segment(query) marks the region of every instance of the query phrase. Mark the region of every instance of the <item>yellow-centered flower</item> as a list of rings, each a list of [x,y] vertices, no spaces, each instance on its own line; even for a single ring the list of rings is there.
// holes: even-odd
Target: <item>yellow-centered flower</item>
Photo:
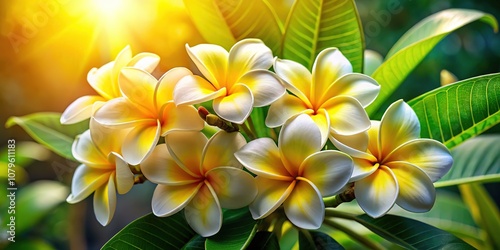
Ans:
[[[98,69],[93,67],[88,73],[87,80],[90,85],[99,95],[89,95],[80,97],[68,106],[61,116],[60,122],[63,124],[72,124],[90,118],[94,111],[93,106],[94,102],[104,102],[122,96],[119,87],[118,80],[121,69],[125,67],[133,67],[145,70],[145,71],[152,72],[156,67],[160,60],[159,56],[155,54],[146,52],[140,53],[133,57],[130,47],[126,46],[117,56],[115,60],[106,64]]]
[[[229,52],[217,45],[207,44],[202,44],[192,47],[186,45],[187,53],[205,78],[193,75],[184,77],[174,89],[174,100],[177,105],[186,104],[196,104],[212,100],[214,111],[222,118],[228,121],[240,124],[244,122],[251,112],[253,107],[259,107],[268,105],[284,94],[285,90],[277,76],[268,70],[272,64],[272,52],[262,41],[255,39],[245,39],[236,43]]]
[[[134,183],[134,175],[125,161],[120,155],[121,141],[124,130],[111,130],[100,125],[91,119],[90,125],[90,129],[77,137],[73,144],[72,151],[73,156],[82,164],[77,168],[74,174],[71,186],[71,193],[67,199],[69,203],[77,203],[94,193],[93,201],[95,215],[100,224],[105,225],[109,224],[114,214],[116,203],[116,192],[123,194],[129,191],[132,187]]]
[[[193,74],[188,69],[184,68],[173,68],[167,72],[158,80],[147,72],[136,68],[123,68],[120,75],[119,84],[123,97],[118,97],[107,102],[95,112],[94,116],[95,120],[103,125],[119,128],[132,128],[123,141],[122,154],[125,160],[132,165],[140,164],[151,152],[159,140],[159,136],[164,136],[172,131],[181,130],[201,130],[204,126],[204,122],[199,116],[196,109],[192,106],[188,105],[180,105],[176,106],[173,101],[172,92],[176,83],[183,77]]]
[[[228,133],[224,131],[219,131],[209,140],[200,132],[172,132],[165,137],[166,145],[162,144],[157,146],[151,155],[141,165],[142,172],[150,181],[159,184],[153,193],[152,204],[153,213],[157,216],[169,216],[183,209],[188,223],[197,233],[204,237],[212,236],[220,230],[222,223],[222,208],[234,209],[246,206],[254,199],[257,189],[253,177],[241,169],[242,167],[234,157],[234,152],[247,143],[241,133]]]
[[[266,217],[283,204],[285,214],[294,225],[306,229],[318,229],[323,222],[325,209],[322,197],[333,195],[343,188],[348,181],[353,170],[353,161],[347,154],[337,151],[330,150],[320,151],[323,146],[319,129],[308,115],[302,114],[287,121],[282,128],[279,138],[278,147],[270,138],[262,138],[251,141],[235,154],[236,158],[250,171],[257,175],[256,180],[258,189],[258,193],[253,203],[250,204],[250,210],[254,219],[260,219]]]
[[[385,215],[395,203],[406,210],[414,212],[424,212],[431,209],[435,200],[435,190],[433,183],[445,175],[452,166],[453,160],[448,149],[440,142],[430,139],[420,139],[420,124],[415,112],[404,101],[400,100],[391,105],[386,111],[380,122],[372,120],[372,125],[368,132],[369,138],[367,142],[353,142],[345,141],[345,145],[352,146],[339,148],[352,156],[354,161],[354,171],[351,179],[355,184],[355,195],[359,205],[367,214],[373,217],[379,217]],[[368,144],[367,150],[356,150],[356,147],[348,144]]]
[[[274,69],[277,75],[284,80],[285,87],[292,94],[286,94],[271,105],[266,120],[267,127],[277,127],[283,125],[286,120],[298,114],[305,113],[311,117],[320,129],[323,143],[330,137],[334,145],[338,144],[336,138],[361,134],[370,127],[370,121],[363,107],[369,105],[378,95],[380,87],[376,81],[368,76],[352,72],[352,66],[337,48],[330,48],[322,51],[318,54],[312,69],[312,74],[303,66],[293,61],[276,59],[274,65]]]

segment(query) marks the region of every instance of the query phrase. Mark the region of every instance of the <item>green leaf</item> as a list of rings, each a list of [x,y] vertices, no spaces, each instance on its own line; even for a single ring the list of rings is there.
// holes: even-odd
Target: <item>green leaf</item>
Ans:
[[[6,250],[24,250],[28,249],[45,250],[53,250],[57,249],[55,248],[47,242],[41,239],[24,239],[21,241],[17,240],[17,241],[8,245],[5,249]]]
[[[205,244],[206,238],[203,237],[199,235],[195,235],[194,238],[191,239],[182,249],[190,250],[194,250],[198,249],[201,250],[205,250]]]
[[[185,220],[183,211],[168,217],[157,217],[151,213],[136,220],[129,224],[109,240],[103,247],[103,249],[181,249],[187,245],[198,245],[200,240],[196,233],[192,230]],[[191,243],[192,240],[196,243]]]
[[[492,244],[492,249],[500,249],[500,239],[498,236],[498,228],[500,224],[500,213],[495,203],[481,184],[465,184],[459,186],[460,191],[463,197],[465,202],[468,206],[477,224],[481,226],[487,233],[487,238]]]
[[[380,218],[375,219],[365,214],[355,217],[358,222],[385,239],[401,246],[407,249],[441,249],[445,248],[450,249],[474,249],[474,248],[452,234],[419,221],[394,215],[386,215]]]
[[[252,217],[247,207],[235,210],[226,210],[224,213],[224,218],[223,225],[220,231],[215,235],[207,239],[205,246],[207,250],[212,249],[216,250],[221,249],[242,249],[249,245],[252,239],[256,232],[257,227],[257,223]]]
[[[421,137],[430,138],[443,142],[450,149],[470,138],[478,135],[500,122],[500,73],[497,73],[468,79],[444,86],[424,94],[408,102],[416,113],[419,119],[421,127]]]
[[[36,113],[20,117],[11,117],[7,120],[6,125],[7,128],[17,125],[21,126],[34,140],[41,144],[46,146],[52,151],[65,158],[76,161],[72,155],[71,149],[75,137],[88,129],[88,121],[84,121],[76,124],[68,125],[62,125],[60,122],[60,113],[42,112],[44,113]]]
[[[331,47],[337,47],[352,64],[354,72],[362,72],[363,62],[363,35],[359,17],[354,1],[350,0],[296,0],[288,17],[285,27],[285,33],[283,38],[282,57],[288,59],[296,61],[311,70],[316,57],[322,50]]]
[[[485,182],[500,181],[500,135],[496,134],[489,134],[470,139],[456,147],[451,151],[454,161],[453,165],[449,172],[441,179],[435,183],[435,187],[441,187],[474,182]]]
[[[240,0],[236,1],[232,0],[208,0],[204,1],[192,0],[184,0],[184,3],[193,21],[198,30],[207,42],[220,45],[229,50],[236,42],[245,38],[260,38],[272,50],[275,55],[279,52],[279,48],[282,34],[282,28],[279,19],[273,10],[267,2],[263,0],[247,1]]]
[[[451,233],[459,237],[475,247],[481,249],[484,243],[482,238],[483,230],[480,229],[475,222],[467,206],[461,199],[460,195],[442,189],[438,189],[437,192],[435,204],[430,211],[423,213],[415,213],[409,212],[398,207],[394,207],[389,213],[418,220]]]
[[[364,53],[364,65],[363,69],[364,69],[363,73],[367,75],[371,75],[383,62],[383,57],[378,52],[371,50],[365,50]]]
[[[327,234],[317,231],[299,231],[299,249],[326,249],[331,250],[336,249],[340,250],[345,248],[337,242],[331,237]]]
[[[252,240],[252,241],[248,247],[248,249],[261,250],[279,250],[280,248],[279,242],[278,239],[274,233],[266,231],[259,231],[261,232],[257,232],[255,236]]]
[[[381,90],[379,96],[371,105],[367,107],[368,114],[374,114],[379,108],[392,94],[400,85],[408,75],[436,45],[440,41],[451,32],[465,25],[477,20],[485,22],[491,25],[495,31],[499,28],[496,19],[491,15],[476,10],[456,9],[448,9],[429,16],[418,23],[405,33],[396,43],[389,52],[384,63],[371,75],[381,86]]]
[[[13,191],[7,191],[11,194],[14,192],[15,202],[16,200],[15,209],[15,214],[8,213],[10,209],[5,209],[1,212],[6,214],[4,215],[2,223],[2,227],[5,227],[9,222],[10,216],[15,215],[16,230],[16,234],[21,234],[33,227],[59,204],[65,201],[69,193],[69,191],[67,187],[59,182],[42,180],[34,182],[24,187],[17,192]]]

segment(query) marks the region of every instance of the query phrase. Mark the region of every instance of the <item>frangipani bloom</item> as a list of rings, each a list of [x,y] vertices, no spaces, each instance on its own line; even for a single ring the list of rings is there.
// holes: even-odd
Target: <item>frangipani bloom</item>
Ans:
[[[125,161],[120,155],[121,141],[124,130],[110,130],[101,126],[91,119],[90,125],[90,129],[77,137],[73,144],[72,151],[73,156],[82,164],[77,168],[74,174],[71,186],[71,193],[66,201],[73,204],[81,201],[94,192],[93,202],[95,215],[100,224],[105,225],[109,224],[114,214],[116,205],[116,192],[123,194],[128,192],[132,187],[134,183],[134,175]]]
[[[234,158],[234,152],[247,143],[241,133],[228,133],[224,131],[219,131],[209,140],[200,132],[176,132],[168,134],[165,138],[166,146],[162,144],[157,146],[151,155],[141,165],[142,173],[152,182],[159,184],[153,193],[152,204],[153,213],[157,216],[171,216],[184,208],[185,217],[190,226],[203,237],[208,237],[215,234],[220,230],[222,223],[222,212],[221,207],[231,209],[240,208],[248,205],[255,197],[257,190],[253,177],[241,169],[241,164]]]
[[[151,152],[159,140],[159,136],[164,136],[171,131],[180,130],[201,130],[204,126],[204,122],[199,116],[196,109],[193,106],[183,105],[176,106],[173,102],[172,92],[175,85],[182,77],[193,74],[188,69],[184,68],[174,68],[165,73],[159,80],[147,72],[136,68],[124,68],[121,72],[119,80],[120,89],[124,97],[116,98],[105,103],[101,108],[96,111],[94,116],[96,121],[106,126],[111,126],[119,128],[132,128],[123,141],[122,154],[125,160],[132,165],[140,164]]]
[[[351,158],[342,152],[330,150],[320,151],[323,146],[319,129],[308,115],[302,114],[285,122],[280,134],[278,146],[270,138],[262,138],[251,141],[235,154],[236,158],[250,171],[257,175],[256,180],[258,188],[258,194],[253,203],[250,204],[250,210],[254,219],[260,219],[266,217],[283,204],[285,214],[294,225],[306,229],[318,229],[323,222],[325,209],[322,197],[333,195],[343,188],[348,181],[353,170],[353,163]]]
[[[336,146],[336,139],[341,137],[362,134],[370,127],[370,121],[364,109],[368,105],[375,99],[379,92],[380,87],[376,81],[368,76],[352,72],[352,66],[337,48],[329,48],[320,52],[317,57],[313,66],[312,74],[302,65],[293,61],[276,59],[274,64],[274,68],[277,75],[284,80],[285,87],[294,95],[286,94],[271,105],[266,120],[267,127],[279,127],[288,119],[300,113],[305,113],[312,117],[314,121],[320,129],[323,144],[330,137]]]
[[[88,73],[87,80],[90,85],[99,95],[89,95],[80,97],[68,106],[61,116],[60,122],[63,124],[72,124],[90,118],[94,111],[92,106],[95,102],[102,101],[104,102],[122,96],[119,88],[118,81],[120,70],[125,67],[133,67],[145,70],[145,71],[152,72],[159,63],[160,59],[156,54],[148,53],[140,53],[133,57],[130,47],[126,46],[117,56],[115,60],[106,64],[98,69],[93,67]]]
[[[364,152],[350,148],[341,148],[353,156],[354,162],[354,171],[351,181],[355,182],[355,195],[359,205],[367,214],[373,217],[380,217],[387,213],[395,203],[404,209],[414,212],[424,212],[430,210],[435,200],[435,190],[433,183],[442,177],[451,168],[453,160],[448,149],[440,142],[430,139],[420,139],[420,123],[415,113],[404,101],[400,100],[391,105],[386,111],[380,122],[372,120],[372,125],[368,132],[369,138],[368,149]]]
[[[284,94],[285,90],[277,76],[268,70],[272,64],[273,59],[271,50],[258,39],[245,39],[236,43],[229,52],[217,45],[207,44],[202,44],[192,47],[186,46],[188,54],[199,70],[207,80],[199,76],[190,75],[181,79],[174,91],[174,100],[177,105],[186,104],[198,104],[206,101],[213,100],[213,109],[220,117],[228,121],[240,124],[244,122],[251,112],[253,107],[259,107],[268,105]]]

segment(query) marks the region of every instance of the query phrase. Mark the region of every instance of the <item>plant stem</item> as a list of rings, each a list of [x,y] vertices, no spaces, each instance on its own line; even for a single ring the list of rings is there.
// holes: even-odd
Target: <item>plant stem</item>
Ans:
[[[341,193],[334,196],[324,198],[323,201],[325,205],[325,207],[332,207],[334,208],[340,205],[341,203],[346,202],[350,202],[355,199],[354,186],[353,182]]]
[[[385,248],[384,247],[377,243],[363,236],[343,225],[334,221],[331,219],[324,219],[324,224],[331,227],[339,230],[344,232],[347,235],[353,239],[357,241],[366,247],[370,249],[382,250]]]
[[[340,211],[338,211],[332,208],[326,208],[325,211],[325,217],[332,217],[345,219],[349,220],[353,220],[357,221],[357,218],[352,214]]]
[[[245,120],[245,122],[240,125],[240,126],[248,137],[249,137],[251,141],[252,140],[256,139],[256,135],[249,129],[246,123],[247,123]]]
[[[255,139],[257,136],[257,132],[256,132],[254,124],[252,119],[251,116],[248,116],[247,120],[248,124],[249,127],[252,132],[252,133],[254,136]]]

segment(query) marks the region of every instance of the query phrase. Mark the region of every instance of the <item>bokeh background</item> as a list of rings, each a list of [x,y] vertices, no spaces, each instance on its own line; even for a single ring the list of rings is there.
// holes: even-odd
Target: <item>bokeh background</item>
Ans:
[[[0,124],[4,124],[9,117],[47,111],[61,112],[74,100],[81,96],[95,93],[86,82],[87,72],[93,67],[99,67],[112,60],[123,47],[130,45],[134,54],[141,52],[154,52],[162,58],[153,75],[159,76],[170,68],[178,66],[193,67],[184,50],[185,43],[192,45],[202,43],[203,39],[194,26],[182,2],[178,0],[37,0],[12,1],[0,0]],[[110,225],[103,227],[94,219],[91,197],[78,205],[60,204],[38,220],[36,226],[19,236],[35,240],[49,249],[49,245],[58,249],[98,249],[113,235],[131,221],[151,211],[150,204],[153,185],[146,183],[132,189],[130,193],[119,197],[116,214]],[[449,35],[433,50],[406,80],[393,99],[409,99],[439,86],[440,70],[445,69],[462,79],[485,74],[500,72],[500,36],[484,23],[475,22]],[[385,55],[400,36],[420,20],[438,11],[449,8],[467,8],[485,11],[500,19],[500,2],[495,0],[442,0],[438,1],[422,0],[392,0],[382,1],[356,0],[365,31],[366,47]],[[26,164],[20,185],[27,185],[38,180],[55,180],[69,186],[76,163],[69,162],[53,154],[41,153],[39,159]],[[19,126],[6,129],[2,126],[0,140],[2,151],[7,144],[7,140],[13,138],[19,142],[32,140]],[[270,0],[277,9],[279,17],[284,21],[293,0]],[[39,149],[28,147],[28,154]],[[497,126],[490,131],[500,131]]]

